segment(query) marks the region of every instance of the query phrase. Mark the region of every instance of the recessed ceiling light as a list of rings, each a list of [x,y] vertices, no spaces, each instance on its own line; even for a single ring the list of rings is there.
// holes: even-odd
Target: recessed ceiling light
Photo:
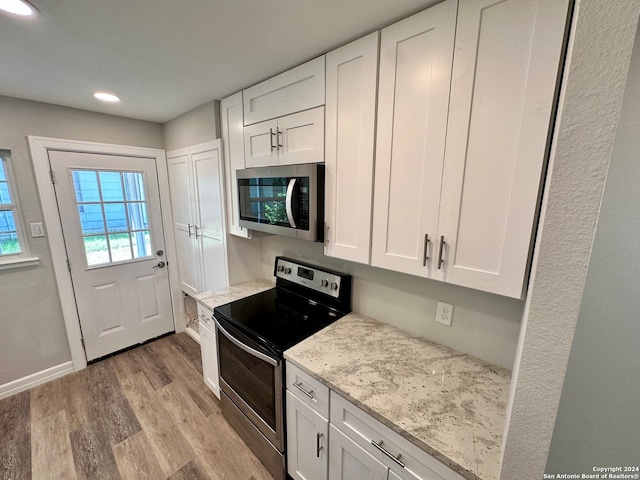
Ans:
[[[116,103],[120,102],[120,98],[117,96],[109,93],[103,92],[96,92],[93,94],[95,98],[104,102],[115,103]]]
[[[0,0],[0,10],[6,11],[6,12],[22,16],[32,16],[36,14],[36,9],[25,1],[21,0]]]

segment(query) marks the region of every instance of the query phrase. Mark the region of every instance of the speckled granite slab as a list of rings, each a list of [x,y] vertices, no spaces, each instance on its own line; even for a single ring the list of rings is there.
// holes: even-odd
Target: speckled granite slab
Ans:
[[[465,354],[408,334],[388,325],[353,312],[285,352],[285,358],[298,366],[434,457],[469,479],[496,480],[499,476],[502,437],[510,385],[510,372]]]
[[[194,295],[195,299],[204,306],[212,310],[216,307],[222,305],[262,292],[275,287],[275,281],[267,279],[256,279],[226,288],[213,291],[204,292],[200,294]]]

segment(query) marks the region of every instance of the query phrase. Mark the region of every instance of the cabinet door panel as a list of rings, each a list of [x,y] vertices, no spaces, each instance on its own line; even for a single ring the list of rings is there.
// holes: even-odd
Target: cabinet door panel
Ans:
[[[203,374],[205,383],[219,399],[220,397],[218,361],[217,352],[217,343],[213,325],[211,320],[208,326],[201,320],[200,327],[201,353],[203,366]],[[209,320],[211,313],[209,310]]]
[[[222,100],[220,104],[224,158],[227,227],[230,234],[246,238],[251,238],[249,230],[239,226],[239,217],[236,170],[245,168],[244,151],[243,118],[242,91]]]
[[[374,211],[372,245],[372,265],[424,276],[429,276],[430,263],[423,267],[424,238],[427,233],[432,239],[436,234],[444,153],[457,4],[456,0],[448,0],[438,5],[384,29],[381,40]]]
[[[288,390],[286,394],[287,426],[287,473],[296,480],[326,480],[328,468],[328,421],[298,399]],[[318,446],[322,447],[318,453]]]
[[[386,480],[387,476],[388,468],[365,451],[332,425],[330,427],[329,480]]]
[[[375,32],[326,55],[326,75],[325,186],[325,217],[328,229],[325,247],[325,255],[368,264],[370,254],[375,124],[379,33]]]
[[[390,469],[388,475],[388,480],[442,480],[440,477],[422,478],[419,477],[407,470],[399,470],[399,473],[396,473]]]
[[[198,293],[202,288],[199,267],[200,258],[194,233],[195,217],[195,208],[193,198],[193,187],[191,181],[191,169],[188,148],[168,152],[167,157],[174,231],[177,252],[179,276],[182,290],[192,294]]]
[[[320,163],[324,161],[324,107],[317,108],[279,118],[277,128],[278,132],[277,139],[279,156],[278,163],[284,165],[310,163]]]
[[[223,205],[223,178],[220,139],[191,148],[198,218],[196,234],[201,251],[202,277],[202,290],[207,291],[219,289],[228,285],[225,247]]]
[[[286,115],[318,106],[324,104],[325,86],[325,57],[321,56],[262,82],[243,91],[244,115],[244,124],[248,125]]]
[[[245,127],[244,136],[245,164],[247,168],[267,166],[274,166],[278,164],[278,146],[277,129],[278,125],[276,120],[272,120]]]
[[[436,274],[446,281],[519,298],[521,294],[526,270],[552,111],[567,13],[567,1],[543,0],[461,1],[458,21],[449,122],[443,179],[439,235],[445,235],[446,246],[444,268]]]
[[[223,181],[222,174],[222,167],[219,148],[209,150],[192,154],[197,203],[199,233],[218,239],[222,239],[223,231],[223,212],[222,207],[223,203],[222,192]],[[216,141],[219,147],[220,142]]]

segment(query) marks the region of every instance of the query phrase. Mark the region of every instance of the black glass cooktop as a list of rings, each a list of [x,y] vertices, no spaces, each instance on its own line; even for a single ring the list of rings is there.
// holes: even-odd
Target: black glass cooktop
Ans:
[[[227,322],[238,329],[251,338],[267,346],[271,350],[277,352],[281,356],[284,351],[337,320],[349,312],[342,312],[318,303],[311,299],[277,288],[272,289],[213,309],[217,319]]]

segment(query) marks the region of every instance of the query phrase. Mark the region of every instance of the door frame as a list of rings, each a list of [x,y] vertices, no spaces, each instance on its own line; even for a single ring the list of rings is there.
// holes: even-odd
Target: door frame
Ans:
[[[63,233],[53,184],[50,171],[48,152],[52,150],[61,151],[152,158],[156,161],[162,220],[162,229],[164,233],[167,263],[175,268],[169,268],[169,281],[174,327],[176,331],[184,330],[182,299],[177,271],[177,261],[175,241],[172,228],[173,223],[170,199],[167,163],[165,150],[160,149],[90,142],[35,136],[27,136],[33,164],[37,187],[40,198],[44,221],[51,251],[53,264],[74,371],[81,370],[87,366],[87,362],[80,329],[80,321],[77,311],[71,276],[68,267]]]

